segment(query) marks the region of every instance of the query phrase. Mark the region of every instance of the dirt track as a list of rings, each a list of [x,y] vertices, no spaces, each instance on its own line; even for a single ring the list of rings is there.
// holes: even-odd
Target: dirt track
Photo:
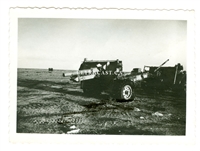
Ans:
[[[63,71],[59,70],[56,70],[52,72],[48,72],[48,70],[34,69],[18,69],[17,103],[17,133],[67,133],[90,134],[119,134],[142,135],[185,135],[186,113],[186,102],[185,97],[174,97],[171,93],[157,94],[147,94],[140,90],[136,90],[136,100],[129,102],[116,102],[115,100],[111,100],[107,94],[103,94],[97,97],[90,97],[84,96],[78,83],[71,83],[68,78],[62,76]]]

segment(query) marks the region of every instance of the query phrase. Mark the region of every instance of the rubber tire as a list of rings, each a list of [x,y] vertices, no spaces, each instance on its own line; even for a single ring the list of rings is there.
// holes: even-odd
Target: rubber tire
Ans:
[[[117,96],[116,99],[116,100],[121,101],[130,101],[134,100],[135,96],[134,94],[134,90],[132,86],[127,82],[121,82],[123,83],[119,84],[117,89],[115,97],[116,96]]]

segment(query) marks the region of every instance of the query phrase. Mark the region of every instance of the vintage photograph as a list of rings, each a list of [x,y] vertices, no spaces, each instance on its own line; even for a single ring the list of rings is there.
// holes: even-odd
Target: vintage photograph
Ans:
[[[16,115],[16,133],[53,134],[71,134],[75,135],[79,134],[112,135],[133,135],[186,136],[186,117],[187,69],[187,20],[151,19],[138,19],[70,18],[22,18],[18,17],[17,40],[17,92]]]

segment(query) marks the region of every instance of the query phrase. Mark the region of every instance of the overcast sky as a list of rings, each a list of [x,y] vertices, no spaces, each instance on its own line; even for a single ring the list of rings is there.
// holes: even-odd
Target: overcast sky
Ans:
[[[18,21],[18,68],[42,68],[46,69],[50,67],[56,69],[73,69],[77,70],[84,58],[91,60],[110,60],[117,59],[122,60],[124,71],[130,71],[134,68],[138,67],[143,68],[144,65],[154,65],[158,66],[169,58],[169,62],[165,66],[173,66],[178,63],[182,63],[186,69],[186,55],[187,37],[186,33],[187,23],[186,21],[176,21],[154,20],[133,20],[89,19],[58,19],[20,18]]]

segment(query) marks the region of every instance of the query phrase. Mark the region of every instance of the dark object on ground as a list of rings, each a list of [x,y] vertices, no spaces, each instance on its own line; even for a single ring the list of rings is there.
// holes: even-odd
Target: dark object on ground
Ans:
[[[53,71],[53,68],[50,68],[47,70],[52,71]]]
[[[135,96],[134,93],[134,80],[126,76],[127,75],[122,72],[122,61],[118,60],[110,60],[100,61],[86,60],[86,58],[80,66],[79,71],[74,74],[71,75],[71,80],[74,81],[80,81],[81,83],[81,88],[86,95],[98,95],[102,92],[104,92],[109,93],[111,97],[115,98],[117,100],[133,100]],[[65,74],[62,75],[65,76]]]
[[[149,74],[149,76],[145,79],[143,80],[141,84],[142,88],[148,91],[155,90],[159,92],[162,92],[166,90],[170,90],[176,94],[179,95],[184,95],[186,92],[186,71],[183,71],[183,66],[179,63],[173,67],[164,67],[146,66],[144,68],[144,72],[148,72]]]
[[[150,93],[155,93],[155,92],[159,93],[169,89],[178,94],[184,94],[186,90],[186,72],[182,71],[184,67],[179,64],[175,65],[175,67],[162,67],[169,59],[157,67],[145,66],[143,72],[142,72],[140,68],[134,68],[130,73],[124,73],[122,70],[122,61],[118,60],[109,60],[101,61],[87,60],[85,59],[81,65],[78,71],[74,72],[74,74],[70,73],[63,73],[63,76],[70,76],[70,81],[81,82],[81,88],[86,95],[91,95],[96,96],[104,92],[108,93],[111,97],[117,100],[125,100],[123,101],[133,100],[135,97],[134,90],[141,87],[145,90]]]

